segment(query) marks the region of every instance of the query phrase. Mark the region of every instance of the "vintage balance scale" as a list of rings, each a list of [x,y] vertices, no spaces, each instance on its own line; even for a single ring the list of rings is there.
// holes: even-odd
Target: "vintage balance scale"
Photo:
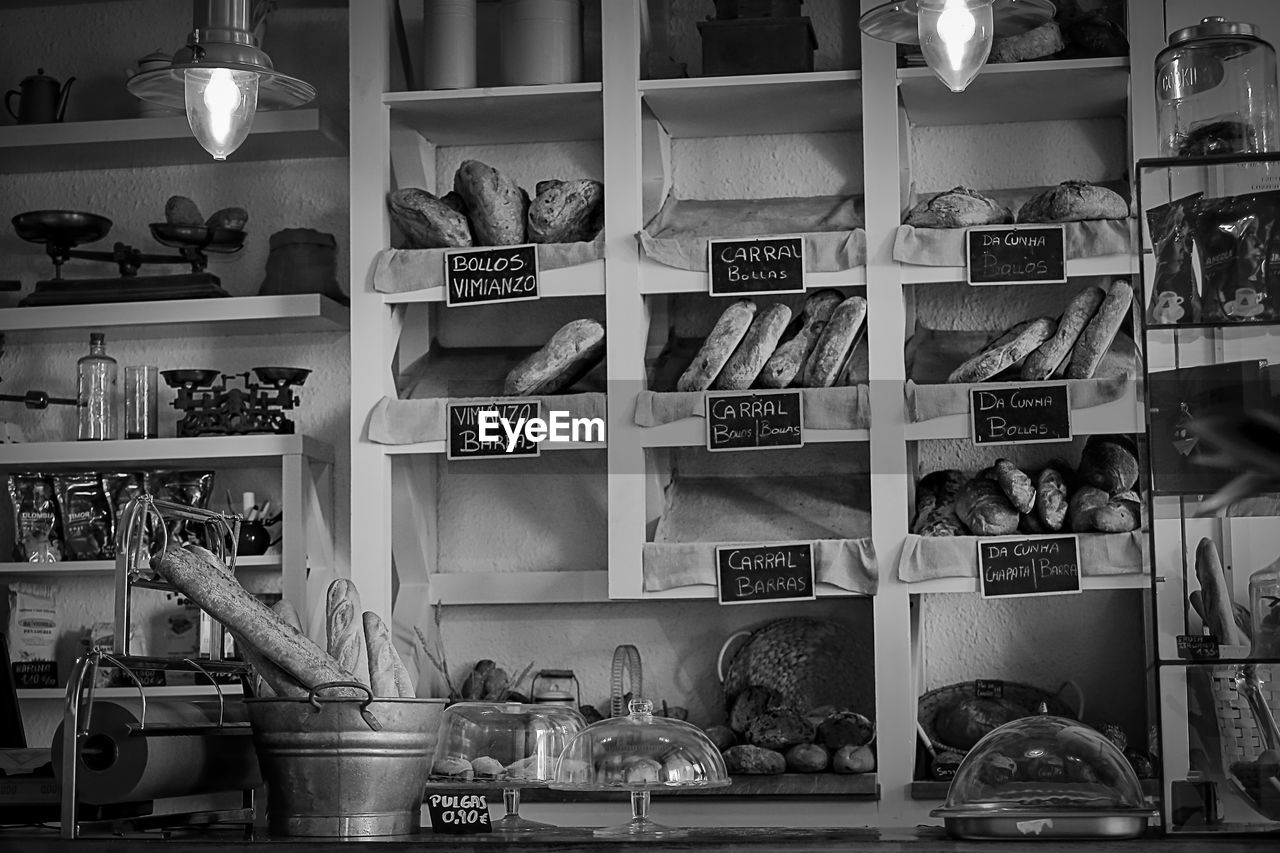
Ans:
[[[152,222],[148,227],[154,239],[161,245],[178,250],[176,255],[149,254],[117,241],[111,251],[84,250],[75,247],[102,240],[114,225],[110,219],[93,213],[62,210],[43,210],[18,214],[12,221],[17,235],[24,240],[44,245],[54,265],[54,278],[36,282],[33,292],[20,301],[19,306],[34,306],[223,297],[229,296],[216,276],[206,271],[209,254],[232,254],[241,250],[247,235],[242,230]],[[116,277],[65,279],[62,274],[62,266],[72,258],[116,263],[120,274]],[[143,264],[190,264],[190,273],[140,276],[139,271]]]

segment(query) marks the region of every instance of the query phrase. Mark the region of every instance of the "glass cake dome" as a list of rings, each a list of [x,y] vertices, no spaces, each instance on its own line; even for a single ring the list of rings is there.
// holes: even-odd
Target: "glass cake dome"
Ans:
[[[964,758],[951,783],[945,805],[933,811],[931,815],[944,818],[949,833],[962,838],[985,839],[1034,836],[1041,838],[1085,837],[1133,837],[1142,834],[1158,811],[1146,804],[1140,781],[1122,752],[1099,732],[1074,720],[1045,714],[1008,722],[985,735]]]
[[[655,789],[724,787],[730,783],[723,759],[718,749],[699,728],[683,721],[653,716],[653,703],[642,698],[630,701],[628,715],[599,721],[578,732],[568,743],[557,765],[550,787],[565,790],[618,790],[631,792],[633,818],[627,824],[595,830],[597,837],[672,837],[683,834],[685,830],[661,826],[648,818],[650,792]]]
[[[543,828],[548,825],[519,818],[520,788],[545,787],[552,778],[558,758],[572,737],[586,727],[586,721],[576,708],[546,704],[463,702],[446,707],[441,718],[428,784],[453,788],[466,787],[503,788],[507,815],[492,825],[496,832],[520,832]]]

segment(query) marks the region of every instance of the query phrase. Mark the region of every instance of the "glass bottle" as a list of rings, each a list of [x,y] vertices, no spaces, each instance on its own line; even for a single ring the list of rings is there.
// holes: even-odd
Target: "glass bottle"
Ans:
[[[117,384],[117,361],[105,353],[105,334],[93,331],[90,336],[90,353],[77,361],[77,392],[78,440],[108,440],[117,438],[116,398]]]

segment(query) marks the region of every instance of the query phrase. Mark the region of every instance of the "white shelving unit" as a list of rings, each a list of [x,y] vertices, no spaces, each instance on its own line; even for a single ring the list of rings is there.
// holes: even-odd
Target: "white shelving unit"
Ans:
[[[209,683],[186,685],[170,685],[146,688],[147,699],[182,698],[197,698],[216,697],[219,690]],[[62,688],[23,688],[16,691],[19,701],[63,701],[66,697],[66,690]],[[131,687],[97,687],[93,690],[97,699],[137,699],[139,695],[138,689]],[[219,685],[223,696],[242,696],[243,690],[240,685]]]
[[[93,560],[51,563],[0,562],[0,575],[37,576],[48,578],[87,575],[109,574],[115,571],[115,562],[110,560]],[[281,556],[268,554],[259,556],[241,556],[237,558],[235,568],[237,572],[264,572],[279,571],[281,567]]]

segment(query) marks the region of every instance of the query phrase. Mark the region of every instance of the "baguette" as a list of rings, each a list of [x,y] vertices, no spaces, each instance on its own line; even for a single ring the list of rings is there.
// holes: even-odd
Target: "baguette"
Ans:
[[[292,603],[284,598],[272,605],[272,610],[282,619],[300,632],[305,633],[298,612]]]
[[[1220,645],[1242,645],[1243,641],[1236,628],[1232,599],[1216,544],[1212,539],[1205,537],[1198,544],[1195,556],[1195,572],[1202,591],[1205,623],[1211,634],[1217,637]]]
[[[1020,378],[1024,380],[1037,381],[1048,379],[1055,373],[1067,358],[1080,335],[1088,324],[1105,298],[1105,292],[1098,286],[1089,286],[1073,297],[1064,310],[1053,337],[1043,343],[1027,357],[1021,369]]]
[[[363,626],[359,616],[362,611],[358,590],[350,580],[341,577],[330,584],[327,594],[326,629],[327,651],[338,663],[341,668],[363,683],[369,684],[369,668]]]
[[[199,555],[171,543],[161,558],[153,561],[153,567],[162,577],[241,639],[244,647],[252,647],[308,690],[324,683],[351,680],[334,659],[299,631],[290,625],[241,586],[216,558]],[[352,688],[337,688],[334,695],[343,696],[361,695]]]
[[[958,366],[948,377],[947,383],[971,383],[987,380],[1009,367],[1020,362],[1042,344],[1053,336],[1056,330],[1056,322],[1050,317],[1042,317],[1021,322],[1006,331],[979,352]]]
[[[416,694],[411,678],[392,642],[388,629],[376,613],[365,610],[362,618],[368,657],[370,685],[374,696],[386,698],[414,698]]]
[[[255,695],[259,697],[305,698],[310,693],[308,689],[268,658],[251,643],[246,641],[240,634],[232,632],[232,636],[241,655],[252,668],[257,678],[255,682]]]

